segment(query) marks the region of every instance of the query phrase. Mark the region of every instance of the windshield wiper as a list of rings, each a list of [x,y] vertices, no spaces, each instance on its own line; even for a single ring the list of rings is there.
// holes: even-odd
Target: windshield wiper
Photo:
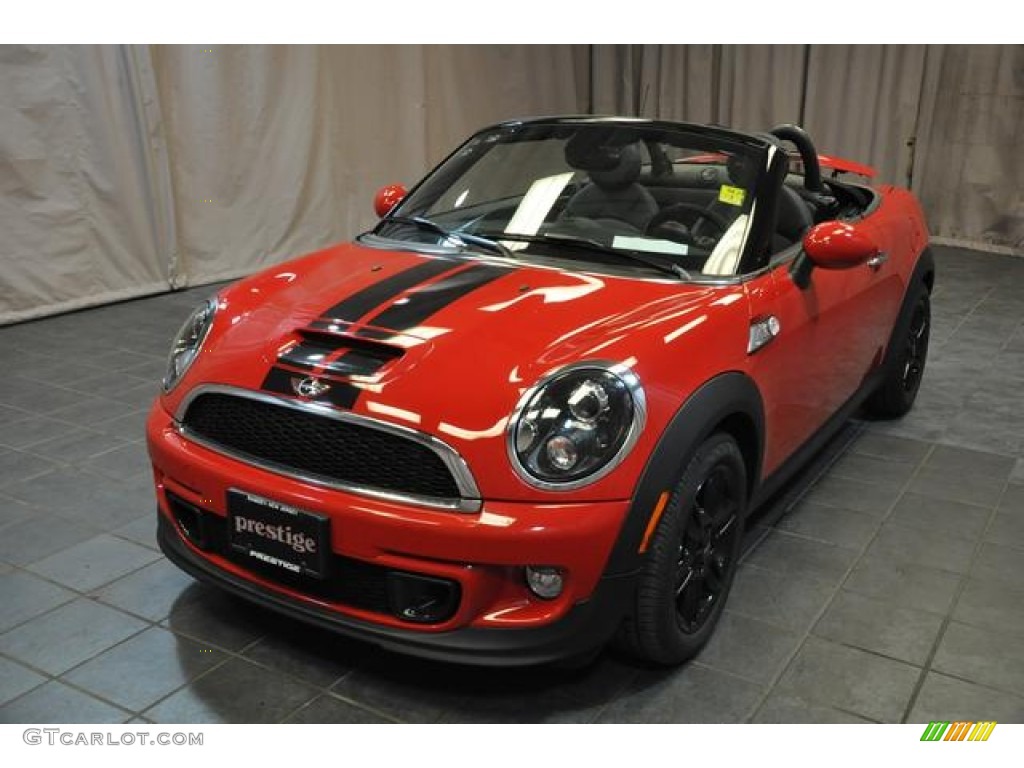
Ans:
[[[383,219],[373,230],[374,234],[383,226],[389,223],[402,224],[414,226],[422,230],[434,233],[446,239],[460,244],[464,247],[474,245],[508,258],[515,258],[515,254],[507,246],[485,237],[468,233],[450,231],[430,219],[417,216],[390,216]]]
[[[640,263],[666,274],[686,280],[692,280],[690,273],[681,266],[673,262],[667,262],[651,258],[636,250],[624,250],[611,247],[592,239],[556,234],[532,235],[517,233],[485,233],[483,237],[492,238],[496,242],[500,240],[540,244],[551,244],[580,249],[591,250]]]

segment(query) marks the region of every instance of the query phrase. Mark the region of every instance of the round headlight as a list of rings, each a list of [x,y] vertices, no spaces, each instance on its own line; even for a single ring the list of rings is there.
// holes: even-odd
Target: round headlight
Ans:
[[[168,360],[167,370],[163,382],[164,391],[169,392],[178,382],[198,355],[212,324],[217,307],[217,299],[209,299],[195,309],[179,331],[173,343]]]
[[[587,380],[578,386],[569,397],[568,404],[569,409],[573,416],[583,421],[594,422],[609,406],[609,396],[607,391],[602,385],[591,380]]]
[[[549,440],[546,447],[548,458],[553,466],[560,470],[571,470],[576,464],[579,458],[579,453],[574,442],[571,438],[564,435],[556,435]]]
[[[624,458],[642,430],[645,416],[644,394],[636,376],[627,368],[610,364],[590,363],[565,368],[546,378],[524,395],[510,421],[507,444],[510,457],[518,474],[532,485],[546,489],[567,490],[591,483],[608,473]]]

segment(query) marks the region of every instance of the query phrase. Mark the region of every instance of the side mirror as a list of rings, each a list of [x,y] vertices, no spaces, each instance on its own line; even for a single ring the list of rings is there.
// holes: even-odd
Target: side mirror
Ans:
[[[378,217],[382,218],[388,214],[407,194],[406,188],[400,184],[393,184],[382,187],[377,193],[374,198],[374,209]]]
[[[852,224],[835,221],[827,221],[814,226],[804,236],[802,243],[803,251],[794,261],[790,271],[794,281],[802,289],[809,287],[811,271],[815,267],[836,270],[849,269],[859,265],[878,255],[879,249],[872,237],[862,228]]]
[[[807,256],[815,266],[827,269],[849,269],[864,263],[878,254],[879,248],[869,234],[855,225],[836,221],[827,221],[812,227],[803,238],[803,248]]]

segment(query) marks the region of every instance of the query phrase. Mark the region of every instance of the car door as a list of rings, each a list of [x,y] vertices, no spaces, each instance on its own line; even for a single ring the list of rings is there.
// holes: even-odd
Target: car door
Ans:
[[[766,273],[747,284],[753,324],[775,318],[777,330],[769,342],[751,354],[751,371],[761,388],[766,410],[767,433],[764,472],[771,473],[854,395],[869,372],[879,363],[887,336],[883,329],[890,326],[895,312],[892,296],[891,267],[884,263],[874,266],[863,264],[844,270],[814,268],[805,287],[798,285],[790,272],[801,248],[797,244],[773,259]]]

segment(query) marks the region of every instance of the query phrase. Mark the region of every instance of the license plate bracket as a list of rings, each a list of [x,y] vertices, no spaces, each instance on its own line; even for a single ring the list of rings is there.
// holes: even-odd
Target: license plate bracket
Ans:
[[[227,496],[229,543],[232,551],[252,561],[294,576],[305,576],[320,579],[326,579],[330,552],[330,521],[328,517],[237,489],[230,489]]]

